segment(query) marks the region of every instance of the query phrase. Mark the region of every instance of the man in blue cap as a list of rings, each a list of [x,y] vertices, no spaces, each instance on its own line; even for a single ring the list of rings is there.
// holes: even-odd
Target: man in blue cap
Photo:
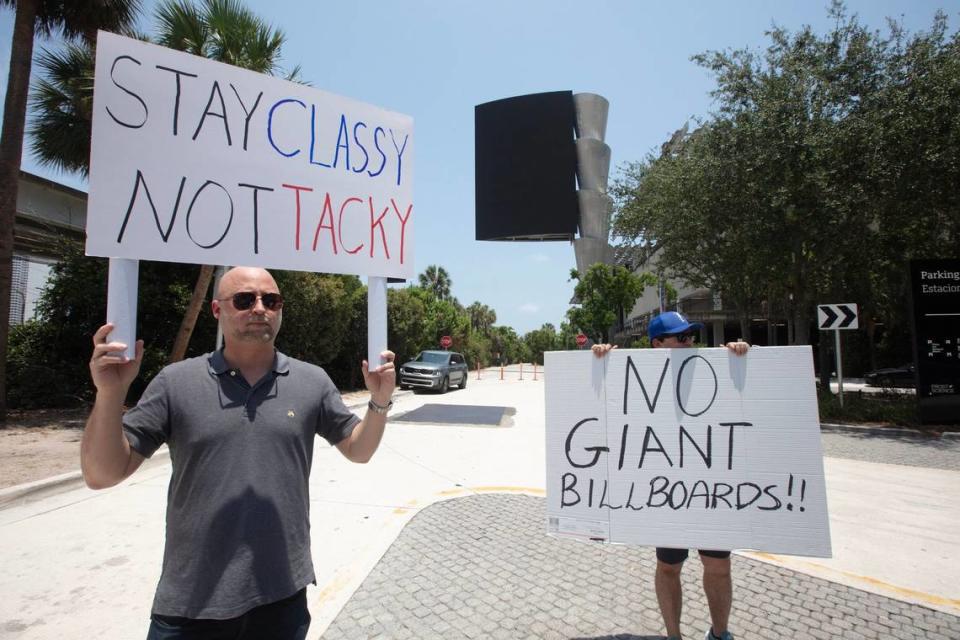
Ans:
[[[734,640],[727,627],[732,604],[732,588],[730,550],[698,550],[703,566],[703,585],[710,612],[712,625],[706,632],[705,640]],[[680,624],[682,604],[681,574],[683,563],[688,558],[688,549],[656,547],[657,563],[655,578],[655,590],[669,640],[681,640]],[[680,313],[671,311],[662,313],[650,321],[647,331],[653,348],[687,348],[693,346],[697,333],[704,326],[700,323],[691,323]],[[749,348],[749,343],[739,340],[724,345],[739,357],[746,354]],[[615,346],[599,344],[592,347],[594,354],[601,358]]]

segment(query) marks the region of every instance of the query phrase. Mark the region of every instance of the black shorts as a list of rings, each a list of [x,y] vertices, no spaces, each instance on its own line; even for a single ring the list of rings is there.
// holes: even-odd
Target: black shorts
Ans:
[[[658,560],[666,564],[672,565],[679,564],[685,561],[688,557],[689,549],[683,549],[656,547],[656,556]],[[700,555],[714,558],[723,559],[730,558],[731,551],[699,550]]]

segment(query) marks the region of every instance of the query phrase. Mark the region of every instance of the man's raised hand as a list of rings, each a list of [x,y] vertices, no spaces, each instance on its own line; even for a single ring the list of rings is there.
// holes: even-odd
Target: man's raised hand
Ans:
[[[108,335],[115,328],[113,324],[108,323],[99,328],[92,338],[94,347],[89,366],[92,380],[98,391],[109,391],[125,393],[138,374],[143,355],[143,340],[137,340],[135,350],[136,354],[133,360],[122,354],[128,346],[120,342],[108,342]]]

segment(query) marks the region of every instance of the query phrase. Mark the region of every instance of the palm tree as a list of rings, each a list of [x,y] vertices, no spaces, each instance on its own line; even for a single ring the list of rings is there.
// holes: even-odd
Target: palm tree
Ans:
[[[477,301],[468,306],[466,310],[470,317],[471,325],[475,331],[479,332],[485,335],[488,334],[491,328],[496,323],[496,312],[488,306]]]
[[[35,36],[39,33],[43,37],[57,32],[67,39],[82,38],[92,43],[99,28],[117,30],[130,26],[140,12],[140,0],[0,0],[0,6],[15,8],[15,17],[11,45],[10,63],[0,143],[0,356],[0,422],[6,421],[6,360],[9,329],[9,314],[15,217],[27,103]]]
[[[42,51],[36,62],[40,70],[39,79],[35,82],[30,100],[31,112],[34,116],[28,129],[31,150],[34,156],[41,164],[62,170],[88,175],[91,132],[93,92],[94,52],[92,47],[79,43],[69,43],[60,51]]]
[[[450,298],[451,292],[452,282],[448,273],[443,267],[435,265],[429,265],[423,273],[419,275],[419,281],[420,287],[430,292],[437,298],[441,300],[446,300]]]

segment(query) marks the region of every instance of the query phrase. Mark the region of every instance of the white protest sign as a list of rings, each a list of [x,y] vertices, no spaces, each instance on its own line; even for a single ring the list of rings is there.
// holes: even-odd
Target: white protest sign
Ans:
[[[308,271],[406,278],[413,277],[413,127],[412,118],[316,89],[101,31],[97,48],[86,251],[88,255],[205,264],[233,264]]]
[[[546,477],[548,532],[611,542],[698,549],[752,549],[784,554],[830,557],[831,551],[818,412],[810,347],[762,347],[738,357],[724,348],[616,350],[599,360],[590,352],[550,352],[546,354]]]

